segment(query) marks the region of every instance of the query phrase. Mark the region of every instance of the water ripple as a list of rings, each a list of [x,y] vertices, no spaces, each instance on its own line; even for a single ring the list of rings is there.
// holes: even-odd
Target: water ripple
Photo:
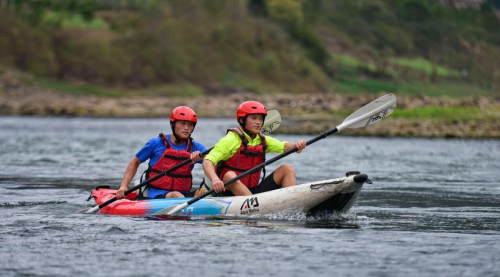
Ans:
[[[22,207],[29,206],[48,205],[53,205],[67,203],[67,201],[37,201],[29,202],[25,201],[21,201],[19,202],[6,202],[0,203],[0,207]]]
[[[78,214],[79,209],[95,205],[85,201],[93,188],[99,185],[119,186],[127,164],[144,143],[161,132],[170,132],[166,119],[145,119],[0,117],[0,207],[3,211],[0,215],[0,272],[7,276],[127,276],[131,275],[152,276],[164,275],[183,276],[331,276],[333,272],[341,276],[500,276],[499,236],[500,232],[500,172],[498,168],[500,141],[487,140],[381,138],[369,138],[332,136],[308,148],[299,155],[291,155],[267,168],[269,173],[283,162],[295,166],[298,183],[343,177],[347,171],[358,170],[369,175],[374,184],[365,186],[357,202],[348,214],[311,218],[299,212],[247,217],[197,217],[174,220]],[[234,126],[234,120],[200,119],[193,136],[208,147],[213,146],[228,129]],[[296,141],[312,137],[276,135],[279,140]],[[195,183],[204,175],[198,165],[193,172]],[[143,172],[148,165],[142,164],[137,173]]]

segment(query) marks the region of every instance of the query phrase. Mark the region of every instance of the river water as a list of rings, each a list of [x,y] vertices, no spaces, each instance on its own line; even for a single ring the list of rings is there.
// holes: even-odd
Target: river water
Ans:
[[[308,219],[300,215],[224,219],[158,220],[139,218],[81,214],[77,212],[94,204],[85,200],[96,185],[118,186],[128,162],[146,141],[160,132],[169,132],[167,119],[102,119],[78,118],[0,117],[0,276],[307,276],[500,276],[500,141],[490,140],[379,138],[350,137],[333,135],[310,146],[299,155],[293,154],[270,166],[269,170],[285,162],[295,166],[299,183],[339,177],[354,169],[367,174],[374,184],[366,184],[355,206],[343,217]],[[210,147],[236,122],[223,119],[201,119],[194,134],[196,140]],[[277,139],[293,141],[313,137],[276,135]],[[194,173],[196,180],[201,180],[201,167],[197,166]],[[391,124],[390,118],[377,124]]]

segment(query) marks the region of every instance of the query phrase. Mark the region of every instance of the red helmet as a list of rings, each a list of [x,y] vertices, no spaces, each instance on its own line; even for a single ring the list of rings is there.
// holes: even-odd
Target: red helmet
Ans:
[[[237,110],[237,121],[239,122],[241,117],[242,118],[243,118],[251,114],[262,114],[267,115],[267,111],[263,104],[259,102],[255,101],[246,101],[239,106]]]
[[[170,122],[172,123],[177,120],[181,120],[190,121],[196,123],[197,123],[197,117],[194,111],[190,108],[186,106],[179,106],[172,111],[170,118]]]

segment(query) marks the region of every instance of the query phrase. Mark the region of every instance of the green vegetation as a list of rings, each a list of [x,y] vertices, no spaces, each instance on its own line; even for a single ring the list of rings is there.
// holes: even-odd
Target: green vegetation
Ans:
[[[428,106],[428,107],[401,109],[397,109],[392,113],[390,117],[395,120],[416,121],[437,122],[446,123],[467,122],[484,121],[484,123],[497,122],[500,120],[500,110],[491,108],[465,107],[450,107]],[[355,111],[351,109],[344,109],[337,112],[336,115],[342,117],[347,117]]]
[[[161,96],[182,97],[195,97],[204,95],[203,90],[199,87],[189,84],[171,84],[158,86],[154,86],[141,89],[125,89],[109,88],[101,86],[91,85],[86,83],[80,84],[53,81],[49,79],[36,78],[38,79],[30,81],[30,83],[35,84],[48,89],[56,91],[63,91],[71,94],[75,94],[104,97],[120,97],[135,96],[139,95],[147,97]]]
[[[0,0],[0,65],[32,74],[41,86],[70,93],[112,97],[135,95],[162,96],[182,95],[193,96],[222,92],[252,91],[261,94],[277,92],[335,92],[357,94],[386,92],[459,97],[474,95],[500,96],[500,20],[494,15],[500,13],[486,0],[480,8],[456,8],[440,4],[438,0],[358,0],[352,1],[306,0],[190,0],[176,1],[144,0],[108,1],[86,0]]]
[[[43,14],[43,16],[41,20],[41,24],[44,24],[62,28],[65,29],[103,29],[108,28],[108,24],[103,19],[97,18],[93,18],[89,20],[86,20],[83,15],[62,11],[48,11]]]
[[[397,83],[374,79],[361,80],[347,79],[345,80],[332,82],[332,87],[331,91],[339,91],[352,94],[377,93],[382,92],[390,92],[400,94],[412,95],[443,96],[456,97],[479,96],[493,96],[494,94],[486,88],[464,82],[454,82],[448,81],[435,84],[422,82],[406,83]]]
[[[396,110],[391,116],[398,118],[408,119],[429,120],[452,121],[471,121],[483,119],[492,120],[496,120],[500,119],[500,111],[491,109],[483,109],[472,107],[423,107],[425,108],[414,109],[410,109]]]
[[[406,67],[424,72],[430,76],[435,69],[436,71],[436,75],[444,77],[461,77],[461,73],[457,70],[448,69],[448,68],[440,66],[435,66],[429,61],[421,58],[413,59],[397,58],[393,58],[389,60],[396,64]]]
[[[437,96],[464,97],[473,95],[478,96],[492,96],[496,94],[485,87],[479,86],[465,80],[461,72],[442,66],[434,65],[429,61],[422,58],[411,59],[401,58],[390,58],[388,68],[385,78],[367,78],[361,75],[358,70],[361,68],[366,72],[377,72],[376,65],[370,62],[366,63],[355,57],[348,55],[338,55],[336,58],[342,71],[340,80],[334,79],[330,82],[331,91],[337,91],[354,94],[389,92],[401,94]],[[431,76],[434,74],[443,80],[437,82],[431,82]],[[402,75],[401,67],[404,67],[407,75],[413,74],[414,78],[409,78]]]

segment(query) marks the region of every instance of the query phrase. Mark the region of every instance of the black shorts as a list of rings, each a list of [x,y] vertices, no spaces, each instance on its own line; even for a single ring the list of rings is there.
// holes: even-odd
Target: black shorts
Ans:
[[[176,191],[180,193],[186,197],[194,197],[194,195],[196,191]],[[170,193],[170,192],[174,192],[173,191],[169,191],[169,192],[155,196],[154,199],[158,199],[165,198],[166,194]]]
[[[249,189],[252,194],[256,194],[274,190],[279,189],[282,187],[274,181],[274,172],[273,172],[263,180],[260,184],[253,188]],[[227,190],[221,193],[223,194],[220,196],[234,196],[234,194]]]

